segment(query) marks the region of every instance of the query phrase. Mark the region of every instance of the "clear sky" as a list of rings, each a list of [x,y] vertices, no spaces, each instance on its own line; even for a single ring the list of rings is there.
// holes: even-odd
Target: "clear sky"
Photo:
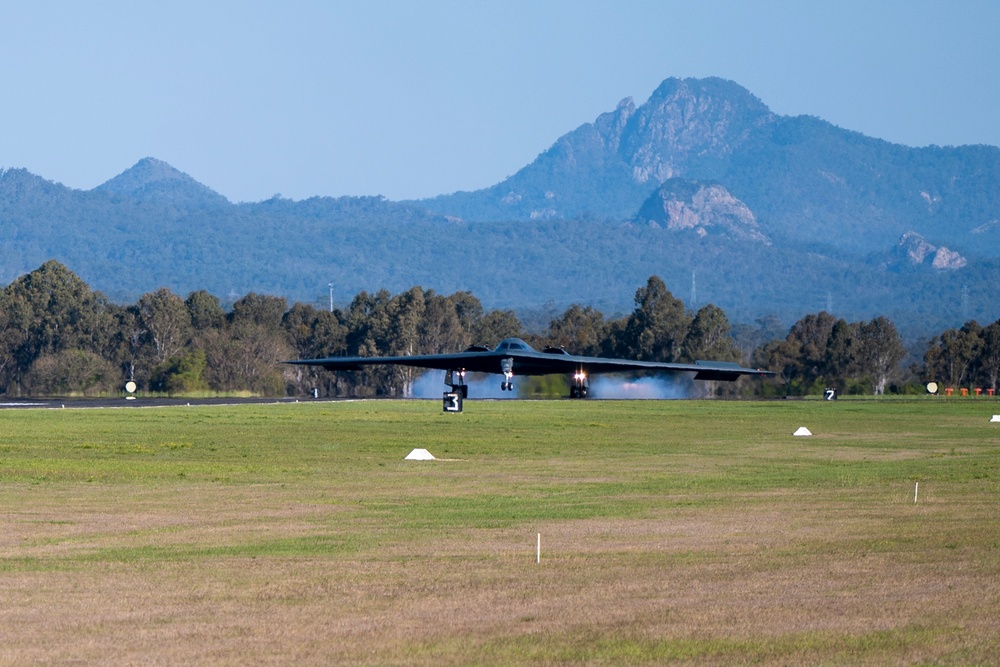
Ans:
[[[741,83],[778,114],[812,114],[845,128],[910,146],[982,143],[1000,146],[1000,2],[993,0],[810,1],[627,0],[367,1],[64,0],[0,0],[0,167],[19,167],[74,188],[91,189],[148,156],[162,159],[234,201],[258,201],[277,194],[298,200],[315,195],[383,195],[391,199],[417,198],[490,186],[526,165],[561,136],[631,96],[641,105],[664,78],[718,76]]]

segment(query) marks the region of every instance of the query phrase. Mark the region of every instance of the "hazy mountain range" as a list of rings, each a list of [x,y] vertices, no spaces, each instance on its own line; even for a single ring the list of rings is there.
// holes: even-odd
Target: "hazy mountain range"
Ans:
[[[642,106],[627,98],[609,112],[563,136],[522,170],[493,187],[404,203],[369,197],[282,199],[236,204],[167,164],[148,157],[90,192],[70,189],[20,169],[0,171],[0,281],[6,282],[54,257],[95,287],[122,301],[164,285],[181,294],[203,287],[225,299],[253,291],[283,295],[294,300],[325,304],[331,282],[340,304],[362,290],[402,290],[417,284],[444,293],[469,289],[488,306],[558,310],[576,301],[612,313],[630,310],[635,289],[656,273],[691,307],[713,302],[742,322],[773,312],[789,323],[806,313],[826,309],[852,320],[887,314],[912,335],[932,333],[974,317],[985,323],[1000,318],[1000,303],[992,296],[1000,276],[1000,148],[988,146],[910,148],[867,137],[812,117],[778,116],[742,86],[719,79],[666,79]]]

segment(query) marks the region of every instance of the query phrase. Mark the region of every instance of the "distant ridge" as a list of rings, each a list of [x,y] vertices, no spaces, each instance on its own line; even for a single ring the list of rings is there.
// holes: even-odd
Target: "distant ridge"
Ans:
[[[11,168],[9,169],[0,169],[0,202],[10,203],[19,202],[31,204],[43,199],[52,202],[72,197],[72,190],[62,185],[45,179],[22,168]]]

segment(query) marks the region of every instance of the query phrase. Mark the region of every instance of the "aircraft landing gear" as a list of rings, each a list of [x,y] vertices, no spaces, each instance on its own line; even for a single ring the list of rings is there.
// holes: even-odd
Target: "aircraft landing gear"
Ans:
[[[463,369],[456,370],[449,370],[446,374],[444,383],[449,386],[454,393],[460,393],[463,399],[468,398],[468,386],[465,384],[464,379],[467,372]]]
[[[513,391],[514,387],[512,380],[513,376],[513,358],[505,358],[501,360],[501,370],[504,376],[504,380],[501,384],[501,391]]]
[[[573,377],[574,384],[570,389],[570,399],[580,399],[587,398],[589,391],[589,386],[586,375],[582,372],[577,372]]]

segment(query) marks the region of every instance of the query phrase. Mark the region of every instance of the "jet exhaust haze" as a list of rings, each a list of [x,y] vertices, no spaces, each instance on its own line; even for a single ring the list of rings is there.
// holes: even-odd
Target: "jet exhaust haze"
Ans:
[[[667,377],[647,377],[631,380],[606,376],[601,376],[596,378],[592,378],[590,384],[590,396],[599,399],[653,399],[662,400],[691,398],[691,387],[690,382]]]
[[[621,377],[607,376],[591,377],[589,397],[593,399],[641,399],[662,400],[683,399],[693,397],[691,382],[681,378],[661,377],[645,377],[632,380]],[[502,391],[497,377],[471,374],[466,379],[470,398],[504,399],[517,398],[519,393]],[[445,371],[430,370],[424,373],[412,383],[411,398],[438,399],[447,388],[444,383]]]

